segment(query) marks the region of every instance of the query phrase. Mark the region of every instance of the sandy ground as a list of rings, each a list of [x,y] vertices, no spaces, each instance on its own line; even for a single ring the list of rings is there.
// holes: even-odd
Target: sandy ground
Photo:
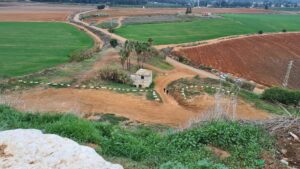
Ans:
[[[4,2],[0,2],[0,21],[32,21],[30,22],[39,21],[66,21],[68,17],[68,16],[77,11],[86,10],[94,8],[94,7],[86,5],[85,6],[71,5],[56,4],[36,3],[22,3],[10,2],[12,3]]]
[[[65,89],[47,89],[37,88],[18,93],[7,95],[7,99],[11,101],[11,105],[22,111],[39,112],[70,112],[88,118],[94,114],[99,113],[112,113],[117,115],[126,117],[132,120],[148,123],[162,124],[174,126],[185,126],[190,121],[203,115],[214,104],[214,100],[212,96],[208,96],[194,101],[197,107],[193,105],[189,106],[183,106],[180,104],[170,95],[165,94],[163,90],[171,82],[180,78],[187,77],[192,77],[199,74],[202,77],[207,77],[205,72],[200,71],[196,72],[186,68],[185,65],[171,60],[168,60],[175,68],[169,71],[163,70],[157,68],[153,69],[159,73],[155,81],[156,85],[155,90],[161,95],[162,103],[146,100],[145,96],[138,96],[131,94],[122,94],[104,90]],[[259,120],[269,118],[272,116],[267,113],[256,109],[253,106],[243,102],[240,103],[238,110],[239,114],[236,116],[239,118],[253,120]],[[92,76],[101,68],[105,65],[117,61],[118,54],[113,50],[109,50],[101,59],[96,61],[89,71],[79,76],[80,78],[87,79]],[[152,69],[151,65],[145,64],[145,67]]]
[[[193,109],[181,106],[174,99],[174,102],[170,99],[163,103],[147,100],[143,97],[129,94],[121,94],[103,90],[93,90],[89,89],[85,90],[77,89],[72,89],[32,89],[21,94],[11,95],[10,94],[11,100],[18,100],[17,104],[13,105],[13,106],[22,111],[38,112],[67,112],[74,113],[83,117],[88,117],[93,115],[93,113],[112,113],[117,115],[126,117],[132,120],[148,123],[164,124],[173,126],[184,125],[189,121],[200,116],[208,110],[214,104],[214,100],[212,96],[207,96],[204,98],[199,98],[194,101]],[[272,116],[267,113],[256,109],[252,106],[242,101],[238,106],[237,113],[238,111],[237,118],[252,120],[260,120],[269,118]]]

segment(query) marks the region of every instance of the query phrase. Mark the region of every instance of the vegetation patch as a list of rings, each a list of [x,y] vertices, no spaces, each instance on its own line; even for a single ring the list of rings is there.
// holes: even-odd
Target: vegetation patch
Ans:
[[[6,77],[19,76],[31,73],[63,63],[68,61],[68,55],[76,50],[87,49],[93,46],[93,40],[85,33],[70,25],[65,23],[37,22],[32,23],[28,22],[0,22],[0,29],[0,77]]]
[[[167,62],[166,61],[165,57],[159,56],[153,56],[152,58],[151,56],[147,62],[148,63],[163,70],[172,70],[174,67],[170,64]]]
[[[212,39],[227,36],[234,35],[251,34],[255,34],[260,31],[265,32],[280,32],[284,29],[291,31],[299,31],[300,20],[299,20],[297,15],[290,15],[268,14],[222,14],[223,18],[217,18],[209,19],[197,20],[190,22],[180,22],[168,23],[148,24],[126,25],[114,31],[125,38],[133,40],[146,41],[150,37],[154,39],[154,44],[158,45],[161,44],[174,44]]]
[[[118,19],[110,19],[112,20],[108,20],[100,23],[101,24],[96,25],[97,27],[105,29],[113,29],[117,27],[118,25]]]
[[[51,133],[70,138],[83,144],[93,143],[97,145],[97,150],[100,154],[112,159],[121,158],[125,166],[129,162],[148,169],[153,168],[174,168],[177,166],[183,166],[188,169],[208,166],[214,168],[262,168],[264,164],[258,161],[262,161],[261,156],[262,151],[267,151],[272,150],[273,145],[273,139],[263,130],[255,126],[224,121],[208,122],[180,132],[167,128],[158,130],[154,127],[139,125],[123,127],[115,122],[115,117],[108,116],[105,121],[88,121],[71,115],[53,114],[36,114],[22,113],[5,106],[0,106],[0,126],[1,130],[20,128],[33,128],[40,129],[47,133]],[[221,160],[210,151],[207,145],[209,145],[224,149],[232,155],[225,160]]]
[[[266,89],[262,95],[262,98],[271,102],[275,102],[274,103],[278,102],[283,104],[288,105],[300,106],[300,90],[291,90],[277,87],[273,87],[275,88]]]

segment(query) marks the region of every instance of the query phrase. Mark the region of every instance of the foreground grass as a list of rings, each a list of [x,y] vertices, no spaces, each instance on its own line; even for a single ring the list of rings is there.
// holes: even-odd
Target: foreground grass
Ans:
[[[273,145],[271,137],[264,131],[256,126],[248,125],[243,125],[236,122],[230,122],[222,121],[205,123],[199,126],[188,129],[181,132],[174,132],[171,128],[159,129],[155,127],[139,125],[125,127],[118,122],[126,120],[122,118],[115,118],[111,114],[100,121],[91,122],[71,115],[47,114],[36,114],[22,113],[5,106],[0,106],[0,130],[20,128],[33,128],[40,129],[46,133],[53,133],[70,138],[82,144],[93,143],[98,145],[97,152],[109,159],[120,163],[130,169],[154,168],[165,169],[201,169],[210,168],[215,169],[238,168],[263,168],[264,162],[260,157],[263,151],[272,149]],[[223,161],[217,157],[208,149],[207,145],[211,145],[227,151],[232,155]]]
[[[197,20],[190,22],[161,23],[153,24],[125,25],[114,32],[128,39],[134,40],[147,41],[148,38],[153,38],[156,45],[163,44],[174,44],[204,40],[212,39],[231,35],[252,34],[256,33],[261,30],[264,32],[281,32],[284,28],[288,31],[299,31],[300,24],[299,15],[259,14],[224,14],[222,18]]]
[[[72,52],[76,50],[86,49],[92,47],[93,41],[87,34],[68,24],[64,23],[37,22],[33,23],[28,22],[0,22],[0,72],[0,77],[8,77],[24,75],[57,65],[68,61],[68,55]]]

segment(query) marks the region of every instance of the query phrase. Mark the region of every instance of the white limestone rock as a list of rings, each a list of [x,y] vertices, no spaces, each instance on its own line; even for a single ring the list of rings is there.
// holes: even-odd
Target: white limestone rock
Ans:
[[[121,165],[111,163],[106,161],[91,148],[86,146],[82,146],[75,142],[67,138],[64,138],[57,135],[51,134],[43,134],[41,131],[33,129],[18,129],[5,131],[0,132],[0,168],[3,169],[124,169]]]

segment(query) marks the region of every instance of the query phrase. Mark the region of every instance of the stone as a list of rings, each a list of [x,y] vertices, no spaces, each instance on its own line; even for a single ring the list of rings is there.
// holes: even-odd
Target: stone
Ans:
[[[32,129],[17,129],[15,130],[9,130],[0,132],[0,146],[2,147],[0,155],[0,168],[11,169],[63,169],[61,168],[68,169],[123,169],[122,165],[114,164],[104,160],[101,156],[97,154],[95,150],[89,147],[80,145],[74,141],[67,138],[64,138],[57,135],[51,134],[43,134],[40,130]]]

